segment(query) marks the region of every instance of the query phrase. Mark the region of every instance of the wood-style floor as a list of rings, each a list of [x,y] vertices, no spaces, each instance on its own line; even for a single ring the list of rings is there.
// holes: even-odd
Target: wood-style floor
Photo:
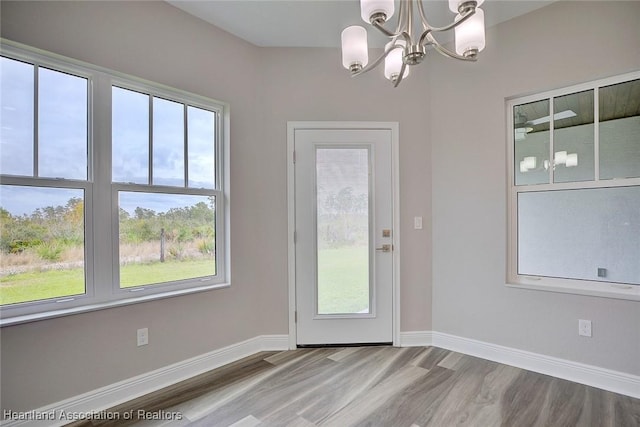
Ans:
[[[142,421],[135,425],[174,425],[240,427],[265,426],[338,426],[401,426],[412,427],[435,426],[439,427],[456,426],[559,426],[640,427],[640,400],[517,368],[432,347],[405,348],[383,347],[354,347],[345,348],[302,349],[291,351],[261,353],[129,402],[111,410],[121,412],[142,410],[152,414],[180,413],[182,420]],[[73,426],[108,425],[125,425],[122,419],[116,422],[83,422]]]

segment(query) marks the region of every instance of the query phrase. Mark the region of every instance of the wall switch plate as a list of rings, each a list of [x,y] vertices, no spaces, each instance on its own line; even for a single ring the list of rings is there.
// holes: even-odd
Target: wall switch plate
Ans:
[[[140,346],[147,345],[149,336],[148,335],[148,328],[137,329],[137,346]]]
[[[592,324],[590,320],[587,320],[579,319],[579,335],[582,336],[588,337],[592,337]]]
[[[423,219],[421,216],[417,216],[415,217],[414,218],[414,229],[422,229],[423,227]]]

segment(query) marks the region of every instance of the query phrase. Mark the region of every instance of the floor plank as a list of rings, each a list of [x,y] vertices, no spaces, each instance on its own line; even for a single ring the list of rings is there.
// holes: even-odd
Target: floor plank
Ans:
[[[640,400],[548,376],[434,347],[403,348],[387,347],[349,347],[337,348],[303,349],[279,352],[264,352],[120,405],[111,411],[163,411],[180,413],[183,419],[172,421],[139,421],[138,426],[303,427],[338,426],[412,427],[473,426],[517,426],[550,427],[561,426],[640,427]],[[119,425],[127,424],[85,421],[72,424],[77,427]]]

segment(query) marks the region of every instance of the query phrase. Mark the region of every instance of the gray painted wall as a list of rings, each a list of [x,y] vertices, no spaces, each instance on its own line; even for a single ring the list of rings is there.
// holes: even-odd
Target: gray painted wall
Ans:
[[[637,23],[640,17],[640,3],[603,4],[581,3],[556,4],[489,30],[486,55],[475,65],[447,61],[432,54],[397,91],[392,90],[379,71],[352,80],[343,69],[336,49],[259,49],[163,3],[77,2],[2,2],[2,37],[231,103],[232,288],[10,327],[2,328],[2,409],[23,410],[48,404],[261,334],[287,334],[286,120],[375,120],[400,122],[400,158],[402,266],[401,331],[436,330],[639,374],[638,303],[505,289],[505,124],[504,97],[542,90],[639,68]],[[577,317],[594,320],[594,339],[577,340]],[[149,326],[150,344],[142,349],[135,346],[135,328]],[[412,230],[413,216],[425,216],[425,229]],[[604,25],[602,33],[594,31],[595,24]],[[584,42],[590,50],[574,48]],[[559,52],[548,49],[557,43]]]
[[[405,256],[402,261],[402,330],[431,330],[430,177],[430,150],[422,129],[429,108],[423,97],[427,87],[420,83],[420,73],[387,103],[383,97],[394,93],[380,75],[372,75],[353,81],[342,67],[337,49],[258,49],[163,2],[2,2],[1,37],[231,103],[231,288],[4,328],[2,332],[2,406],[16,411],[39,407],[259,335],[288,333],[287,291],[286,121],[294,120],[362,120],[399,121],[402,135],[401,172],[403,224],[413,224],[413,216],[425,216],[424,230],[401,228]],[[138,349],[135,344],[135,329],[149,326],[150,345]],[[381,95],[376,95],[376,88],[386,83]],[[408,102],[396,95],[408,96]]]
[[[431,113],[433,236],[433,328],[437,331],[640,375],[640,306],[638,302],[505,288],[506,252],[506,115],[505,98],[544,91],[640,69],[640,2],[559,2],[501,24],[487,32],[487,47],[476,67],[467,67],[433,56],[430,69]],[[593,338],[584,338],[577,335],[577,319],[593,320]],[[439,84],[444,76],[453,84]]]

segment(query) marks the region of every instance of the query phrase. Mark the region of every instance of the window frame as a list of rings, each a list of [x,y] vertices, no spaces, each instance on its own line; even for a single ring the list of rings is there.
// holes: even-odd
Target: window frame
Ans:
[[[640,79],[640,71],[637,71],[529,95],[507,98],[505,104],[506,108],[507,174],[507,257],[506,286],[512,288],[527,289],[611,298],[640,301],[640,285],[612,282],[605,282],[518,274],[518,197],[519,193],[583,189],[626,187],[640,186],[640,177],[632,178],[600,179],[599,172],[599,88],[628,81]],[[539,184],[524,184],[516,185],[515,157],[514,106],[545,100],[550,100],[550,117],[553,117],[553,98],[594,89],[594,179],[589,181],[553,182],[553,168],[549,168],[549,183]],[[554,120],[550,120],[550,138],[549,145],[550,159],[553,160],[554,144],[553,138]]]
[[[0,38],[0,52],[4,57],[79,76],[88,79],[88,93],[87,180],[44,178],[29,176],[0,175],[1,184],[72,188],[82,188],[85,192],[85,295],[55,298],[0,306],[0,326],[4,326],[72,314],[222,288],[230,287],[229,142],[229,104],[206,97],[170,87]],[[215,177],[215,189],[190,188],[187,181],[180,187],[112,182],[112,148],[111,93],[113,86],[131,90],[181,103],[213,112],[216,118]],[[120,288],[118,246],[118,190],[205,195],[214,195],[216,202],[216,275],[204,281],[201,277],[132,288]]]

